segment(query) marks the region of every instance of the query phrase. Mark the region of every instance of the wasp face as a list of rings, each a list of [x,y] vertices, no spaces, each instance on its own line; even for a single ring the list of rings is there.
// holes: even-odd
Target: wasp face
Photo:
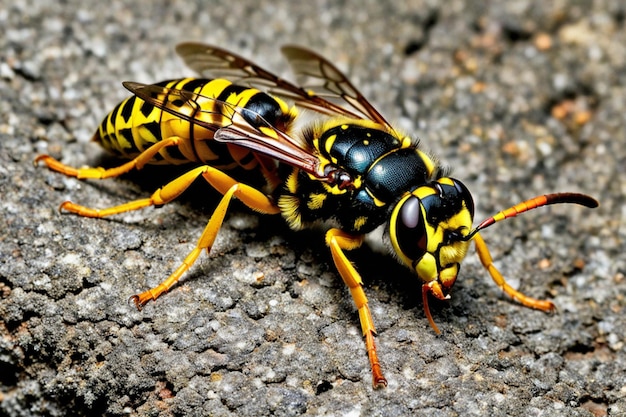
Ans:
[[[401,260],[418,274],[428,292],[440,299],[447,298],[459,272],[460,264],[466,254],[469,243],[465,238],[471,230],[474,211],[473,200],[468,190],[460,181],[450,178],[441,178],[437,181],[417,188],[400,199],[393,210],[389,226],[389,236],[394,250]]]

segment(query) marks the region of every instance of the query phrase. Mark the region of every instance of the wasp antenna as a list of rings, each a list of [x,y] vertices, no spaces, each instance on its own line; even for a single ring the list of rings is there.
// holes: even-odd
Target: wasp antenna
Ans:
[[[554,193],[534,197],[530,199],[517,204],[505,210],[501,211],[495,215],[486,219],[482,222],[466,236],[463,240],[468,241],[479,231],[488,227],[497,222],[510,218],[539,207],[556,204],[576,204],[591,208],[596,208],[599,204],[597,200],[590,196],[578,193]]]

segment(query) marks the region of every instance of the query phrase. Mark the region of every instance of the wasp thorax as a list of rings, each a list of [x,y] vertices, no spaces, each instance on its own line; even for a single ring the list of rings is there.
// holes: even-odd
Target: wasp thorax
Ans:
[[[459,271],[460,263],[465,256],[469,243],[464,239],[471,229],[474,212],[473,200],[468,190],[460,181],[450,178],[441,178],[435,182],[419,187],[403,196],[394,208],[389,226],[390,239],[395,252],[406,265],[415,270],[422,281],[429,284],[432,293],[439,298],[445,298],[455,281]]]

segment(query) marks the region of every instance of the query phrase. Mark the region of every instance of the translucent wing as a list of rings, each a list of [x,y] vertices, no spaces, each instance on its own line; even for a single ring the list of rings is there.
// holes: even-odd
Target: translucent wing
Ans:
[[[237,84],[257,88],[270,94],[291,100],[297,105],[327,115],[360,119],[367,118],[390,127],[386,121],[335,66],[322,57],[308,50],[293,46],[285,47],[282,50],[298,77],[313,81],[301,87],[279,77],[244,58],[218,47],[197,43],[184,43],[177,46],[177,53],[189,67],[204,76],[211,78],[225,78]],[[351,107],[346,108],[332,101],[336,99],[343,100]]]
[[[157,85],[149,85],[132,82],[123,82],[124,87],[146,102],[191,123],[214,132],[214,140],[243,147],[296,167],[319,178],[326,178],[325,174],[320,172],[320,160],[308,150],[303,148],[299,141],[272,126],[256,112],[218,100],[189,91],[167,88]]]
[[[384,117],[378,112],[338,68],[322,56],[310,50],[296,46],[288,46],[281,47],[282,53],[287,59],[303,90],[318,97],[343,100],[367,118],[385,126],[392,128]]]
[[[203,76],[210,78],[222,78],[227,79],[236,84],[256,88],[265,91],[272,88],[283,87],[286,91],[293,90],[294,96],[299,96],[298,88],[283,80],[266,70],[246,59],[221,48],[209,45],[198,43],[183,43],[176,46],[176,53],[183,59],[187,66]]]

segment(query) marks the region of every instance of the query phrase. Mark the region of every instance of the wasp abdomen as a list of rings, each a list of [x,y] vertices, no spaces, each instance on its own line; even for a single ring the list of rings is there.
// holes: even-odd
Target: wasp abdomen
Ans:
[[[164,148],[149,162],[153,164],[205,163],[223,170],[228,170],[239,166],[250,171],[258,167],[258,162],[251,151],[239,148],[230,147],[213,140],[214,131],[231,123],[231,119],[225,114],[225,104],[243,109],[242,114],[253,126],[261,124],[256,119],[261,118],[271,125],[287,129],[295,116],[284,102],[256,89],[234,84],[224,79],[185,78],[160,82],[156,85],[163,87],[165,98],[175,106],[178,96],[169,97],[167,90],[190,92],[198,96],[197,107],[191,115],[192,121],[183,120],[178,116],[134,96],[122,101],[102,122],[94,137],[104,148],[121,157],[130,159],[135,157],[155,143],[169,137],[175,136],[180,138],[179,145]]]

